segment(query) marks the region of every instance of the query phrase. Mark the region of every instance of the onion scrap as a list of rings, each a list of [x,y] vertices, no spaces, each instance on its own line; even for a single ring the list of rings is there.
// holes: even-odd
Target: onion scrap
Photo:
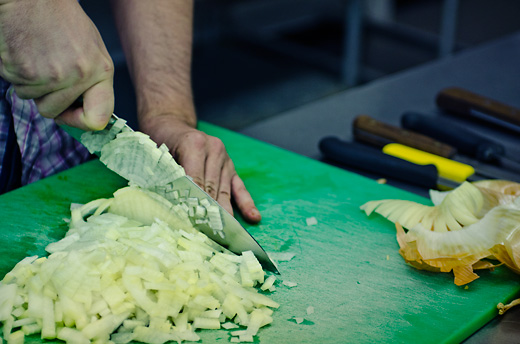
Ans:
[[[520,274],[520,196],[520,184],[502,180],[485,180],[473,183],[465,182],[455,189],[447,192],[430,191],[430,197],[433,205],[429,206],[406,200],[380,200],[367,202],[360,207],[368,215],[375,212],[395,223],[400,253],[407,263],[418,269],[440,272],[453,272],[455,285],[464,286],[480,277],[474,271],[481,269],[491,269],[503,264],[516,273]],[[519,299],[506,306],[499,304],[501,314],[511,307],[520,303]],[[498,261],[497,265],[489,260]]]

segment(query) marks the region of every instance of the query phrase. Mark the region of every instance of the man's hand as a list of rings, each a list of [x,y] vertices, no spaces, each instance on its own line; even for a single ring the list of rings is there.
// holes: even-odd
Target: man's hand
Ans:
[[[206,134],[192,127],[174,116],[166,114],[152,117],[141,123],[141,127],[159,144],[164,143],[169,147],[172,154],[178,163],[183,166],[187,174],[202,188],[229,212],[233,214],[231,198],[233,198],[241,213],[248,222],[256,223],[261,220],[261,216],[243,182],[236,172],[234,165],[220,139]]]
[[[114,108],[113,79],[113,63],[95,26],[81,8],[76,0],[1,0],[0,5],[0,76],[12,83],[18,96],[24,99],[34,99],[40,113],[45,117],[54,118],[69,125],[88,130],[98,130],[104,128]],[[73,106],[77,99],[82,99],[82,106]]]

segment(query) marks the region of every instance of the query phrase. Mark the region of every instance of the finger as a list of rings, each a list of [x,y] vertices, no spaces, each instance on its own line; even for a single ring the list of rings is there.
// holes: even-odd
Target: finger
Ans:
[[[55,118],[69,108],[79,96],[83,93],[83,89],[79,87],[69,87],[67,88],[59,89],[34,99],[36,105],[40,114],[44,117],[49,118]]]
[[[205,181],[205,165],[207,152],[206,151],[206,140],[197,133],[194,135],[185,136],[182,141],[175,150],[174,156],[177,161],[185,170],[186,174],[190,176],[197,185],[204,189]]]
[[[216,199],[219,204],[227,211],[233,216],[233,210],[231,202],[231,182],[233,177],[236,173],[233,164],[229,159],[225,166],[221,169],[221,173],[219,189],[218,194]]]
[[[235,173],[231,181],[232,195],[234,199],[236,204],[245,220],[251,223],[257,223],[261,221],[261,215],[256,207],[252,198],[241,178]]]
[[[98,83],[89,88],[83,95],[83,109],[84,111],[82,119],[84,126],[91,130],[101,130],[106,126],[114,110],[114,94],[112,77]]]
[[[225,162],[229,158],[223,144],[219,139],[213,138],[208,138],[211,140],[208,144],[208,156],[206,160],[205,171],[204,189],[212,198],[217,199],[220,189],[222,172],[224,168],[226,168]],[[230,183],[231,176],[227,176],[229,180],[222,182]],[[234,170],[234,166],[230,168]]]
[[[40,98],[49,93],[49,87],[47,87],[43,85],[27,85],[13,84],[13,87],[15,92],[19,98],[24,99],[36,99]]]
[[[114,105],[114,96],[110,81],[105,82],[96,84],[84,92],[82,96],[81,106],[77,107],[71,106],[55,118],[58,123],[62,123],[85,130],[100,130],[104,128],[108,122],[113,111]]]

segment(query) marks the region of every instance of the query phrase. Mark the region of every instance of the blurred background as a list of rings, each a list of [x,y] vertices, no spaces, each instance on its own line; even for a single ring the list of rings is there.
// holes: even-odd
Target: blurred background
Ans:
[[[252,124],[315,100],[358,85],[441,58],[513,33],[520,30],[520,1],[516,0],[232,0],[195,0],[194,40],[192,72],[194,96],[199,119],[233,130],[240,130]],[[110,8],[106,0],[84,0],[80,3],[98,27],[116,66],[115,81],[116,113],[128,120],[136,128],[134,97],[124,58],[113,23]]]

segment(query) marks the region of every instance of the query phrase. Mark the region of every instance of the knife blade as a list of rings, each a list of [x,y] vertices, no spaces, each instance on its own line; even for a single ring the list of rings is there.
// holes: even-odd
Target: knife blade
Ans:
[[[450,87],[441,90],[436,97],[436,104],[442,109],[451,114],[457,115],[466,118],[473,118],[500,126],[501,127],[520,133],[520,109],[513,107],[490,98],[459,87]]]
[[[412,163],[407,161],[384,153],[380,150],[364,145],[352,142],[342,140],[334,136],[329,136],[320,140],[319,144],[319,148],[322,153],[327,159],[338,163],[343,166],[346,166],[373,173],[379,176],[391,178],[415,185],[431,189],[447,190],[457,187],[460,183],[439,176],[437,169],[433,164],[421,165]]]
[[[472,159],[467,158],[458,154],[456,148],[424,135],[379,121],[367,115],[361,115],[356,117],[353,123],[353,135],[356,140],[373,145],[387,151],[392,150],[385,146],[394,143],[398,143],[410,147],[464,164],[469,165],[474,169],[470,171],[467,166],[460,166],[459,174],[466,170],[470,174],[478,174],[481,178],[496,179],[505,179],[520,182],[520,176],[516,174],[489,164],[484,164]],[[434,159],[439,162],[440,168],[438,165],[440,175],[447,176],[446,170],[457,168],[451,163],[446,163],[435,158]]]
[[[173,181],[171,191],[175,191],[190,198],[195,197],[201,200],[206,200],[213,209],[218,209],[222,223],[218,223],[218,228],[207,223],[198,223],[192,220],[193,226],[221,245],[234,253],[240,254],[245,251],[252,251],[255,255],[260,263],[264,268],[277,274],[280,274],[275,264],[270,258],[262,247],[244,227],[228,212],[187,176],[183,176]],[[94,151],[99,156],[102,146],[114,139],[119,132],[135,131],[126,124],[126,121],[113,114],[104,130],[95,132],[99,143]],[[64,130],[77,140],[83,144],[81,136],[85,133],[83,130],[65,125],[60,125]]]
[[[424,134],[451,145],[457,148],[459,152],[471,156],[480,161],[501,166],[515,171],[520,173],[520,163],[506,153],[505,147],[499,143],[484,137],[461,126],[445,118],[429,116],[415,112],[405,112],[401,118],[401,124],[404,128]]]

